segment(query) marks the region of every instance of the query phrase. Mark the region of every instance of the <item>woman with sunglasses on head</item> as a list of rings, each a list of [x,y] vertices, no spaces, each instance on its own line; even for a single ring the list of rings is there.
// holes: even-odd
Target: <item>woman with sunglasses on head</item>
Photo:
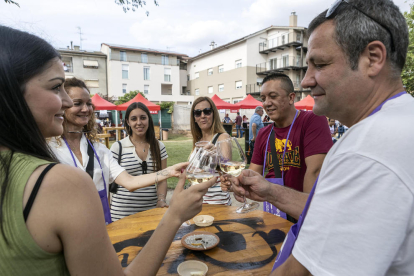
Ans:
[[[74,104],[64,89],[65,74],[59,54],[48,42],[33,35],[0,25],[0,38],[0,50],[0,117],[8,120],[0,120],[0,201],[0,271],[2,276],[17,275],[45,276],[54,275],[155,275],[164,259],[178,229],[183,222],[195,216],[202,209],[202,196],[217,179],[184,189],[185,177],[181,175],[170,205],[156,230],[137,256],[123,269],[106,230],[102,206],[95,186],[90,176],[81,170],[64,164],[56,164],[57,160],[47,145],[46,138],[58,136],[63,133],[63,113]]]
[[[136,176],[161,171],[167,167],[167,160],[168,156],[164,144],[156,139],[152,117],[148,109],[143,103],[135,102],[127,108],[125,116],[125,126],[128,136],[117,143],[114,143],[111,148],[114,159],[118,160],[119,154],[121,152],[120,165],[131,175]],[[113,194],[111,204],[111,212],[112,220],[114,221],[130,215],[157,207],[159,208],[168,207],[166,201],[167,185],[167,181],[163,180],[153,185],[138,189],[132,192],[122,187],[118,187],[117,191]]]
[[[225,131],[222,125],[217,108],[211,98],[207,97],[199,97],[194,102],[191,109],[191,113],[192,115],[190,120],[192,137],[193,137],[193,150],[194,150],[196,142],[203,141],[209,141],[214,144],[230,137]],[[223,192],[220,186],[220,179],[218,178],[216,185],[210,188],[207,193],[203,198],[203,203],[208,204],[214,204],[231,205],[231,198],[229,192]]]
[[[96,137],[95,116],[89,90],[83,81],[76,78],[69,78],[64,82],[64,87],[74,104],[73,106],[65,111],[64,118],[64,133],[59,138],[53,138],[49,141],[49,145],[60,162],[66,164],[77,167],[87,172],[93,180],[101,198],[105,219],[107,224],[112,222],[108,200],[109,194],[109,184],[115,182],[131,192],[137,189],[147,187],[158,181],[161,182],[172,176],[179,176],[186,163],[181,163],[165,169],[158,176],[154,173],[146,175],[134,176],[127,173],[117,162],[113,157],[111,151],[98,141]]]

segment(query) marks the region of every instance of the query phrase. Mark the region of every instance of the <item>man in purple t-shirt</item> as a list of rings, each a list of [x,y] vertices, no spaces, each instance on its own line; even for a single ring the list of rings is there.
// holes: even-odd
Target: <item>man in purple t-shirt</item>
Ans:
[[[241,130],[242,118],[243,117],[241,117],[239,112],[237,112],[237,115],[235,119],[236,129],[237,132],[236,135],[237,138],[242,138],[243,134]],[[240,132],[240,136],[239,134]]]

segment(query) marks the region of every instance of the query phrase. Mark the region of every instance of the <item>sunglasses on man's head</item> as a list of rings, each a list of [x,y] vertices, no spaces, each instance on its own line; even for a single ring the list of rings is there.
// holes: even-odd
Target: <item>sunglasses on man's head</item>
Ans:
[[[386,26],[382,24],[366,13],[349,2],[349,0],[336,0],[331,6],[328,10],[325,17],[329,19],[334,17],[333,15],[338,7],[343,3],[345,3],[349,5],[353,8],[372,20],[378,24],[382,27],[389,33],[391,41],[391,51],[394,52],[395,50],[395,48],[392,34],[390,30]]]
[[[206,108],[202,110],[198,109],[193,111],[195,112],[193,112],[195,117],[200,117],[202,114],[203,112],[205,116],[208,116],[212,114],[212,109],[210,108]]]

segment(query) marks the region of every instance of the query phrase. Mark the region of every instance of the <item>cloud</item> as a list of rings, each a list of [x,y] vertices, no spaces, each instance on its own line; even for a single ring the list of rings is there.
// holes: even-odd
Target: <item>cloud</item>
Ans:
[[[204,21],[198,21],[194,22],[189,25],[184,22],[177,22],[172,26],[169,21],[163,19],[148,19],[141,22],[137,22],[132,25],[129,30],[132,36],[134,36],[137,42],[136,45],[144,47],[149,47],[162,50],[168,47],[174,47],[169,50],[183,53],[192,56],[197,55],[201,49],[203,53],[209,49],[209,44],[214,40],[219,46],[241,37],[245,35],[243,30],[237,22],[233,21],[208,20]]]

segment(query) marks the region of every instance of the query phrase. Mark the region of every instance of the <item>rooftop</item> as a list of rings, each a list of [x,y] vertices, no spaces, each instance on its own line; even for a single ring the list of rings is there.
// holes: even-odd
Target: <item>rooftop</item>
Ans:
[[[161,50],[150,48],[139,47],[133,46],[129,46],[113,44],[105,43],[100,44],[102,45],[106,45],[111,48],[113,48],[125,50],[129,50],[143,52],[149,53],[164,54],[174,55],[184,57],[189,57],[185,54],[179,53],[171,51],[165,50]]]

